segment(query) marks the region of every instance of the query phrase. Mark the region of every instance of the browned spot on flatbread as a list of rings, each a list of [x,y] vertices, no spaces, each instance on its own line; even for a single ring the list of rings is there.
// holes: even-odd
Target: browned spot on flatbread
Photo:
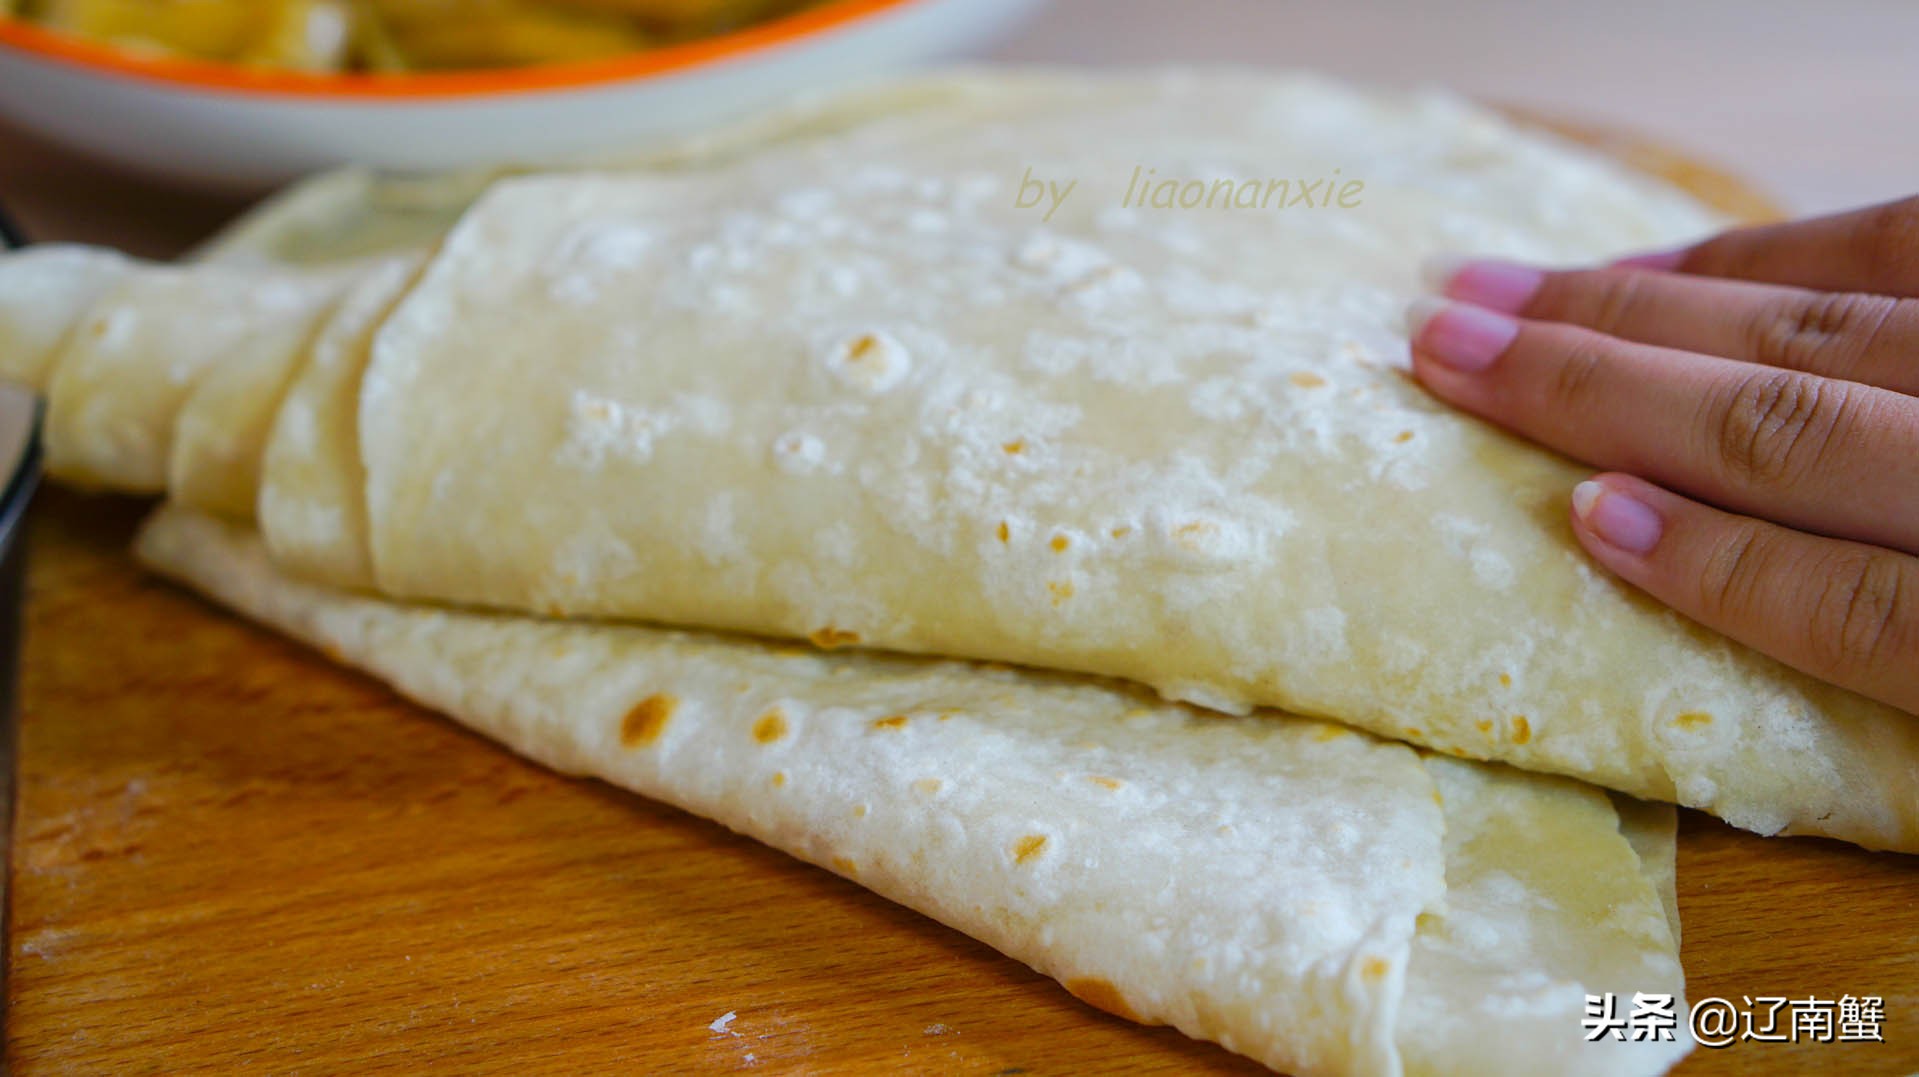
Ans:
[[[1022,440],[1014,440],[1004,443],[1002,446],[1003,451],[1009,455],[1017,455],[1023,453],[1026,447],[1026,443]]]
[[[1047,839],[1044,835],[1030,834],[1020,838],[1013,846],[1014,859],[1016,864],[1024,864],[1036,857],[1042,852],[1047,843]]]
[[[1499,676],[1499,681],[1502,687],[1510,687],[1513,682],[1510,674],[1502,672]]]
[[[770,779],[770,784],[776,788],[782,787],[786,784],[787,778],[785,771],[778,771],[773,774]]]
[[[1100,775],[1094,775],[1089,778],[1093,783],[1109,790],[1117,790],[1121,788],[1124,783],[1117,779]]]
[[[1681,713],[1677,716],[1674,724],[1683,729],[1695,729],[1703,727],[1712,723],[1713,719],[1711,715],[1704,712],[1693,711]]]
[[[1096,977],[1075,977],[1065,981],[1064,985],[1069,992],[1084,1003],[1125,1020],[1137,1023],[1148,1023],[1130,1007],[1121,993],[1110,981]]]
[[[915,790],[924,795],[934,795],[943,787],[943,782],[937,778],[928,777],[915,781],[913,786]]]
[[[759,718],[751,729],[755,740],[763,744],[771,743],[784,737],[788,730],[788,725],[782,713],[775,708]]]
[[[871,726],[875,729],[897,729],[904,728],[908,722],[908,717],[900,713],[873,720]]]
[[[1122,525],[1111,529],[1110,533],[1113,538],[1118,539],[1124,538],[1131,533],[1133,529],[1129,526]]]
[[[834,626],[828,625],[814,631],[809,638],[819,649],[832,650],[842,647],[857,645],[862,639],[857,632],[842,630]]]
[[[834,856],[830,862],[833,870],[844,876],[851,878],[857,876],[857,865],[852,859],[842,856]]]
[[[1051,549],[1057,552],[1064,552],[1070,546],[1070,540],[1066,535],[1060,534],[1056,534],[1051,540],[1049,544]]]
[[[1313,735],[1313,739],[1318,742],[1328,742],[1347,735],[1350,730],[1338,725],[1328,723],[1320,725]]]
[[[879,345],[877,340],[873,335],[862,335],[852,342],[847,357],[852,360],[861,360]]]
[[[620,735],[622,745],[629,749],[642,747],[656,742],[677,707],[678,700],[671,695],[657,694],[648,697],[633,706],[622,719]]]
[[[1370,956],[1363,961],[1361,971],[1362,977],[1369,981],[1377,981],[1383,979],[1390,970],[1390,965],[1385,959],[1375,956]]]
[[[1051,604],[1056,608],[1074,595],[1074,585],[1069,581],[1049,581],[1047,586],[1051,599]]]
[[[1204,548],[1204,544],[1219,533],[1219,525],[1210,521],[1192,521],[1174,528],[1172,534],[1176,542],[1184,548],[1197,551]]]
[[[1395,437],[1394,442],[1402,444],[1412,440],[1415,435],[1413,431],[1409,430],[1399,432]]]
[[[1007,521],[1001,521],[997,528],[997,537],[1002,544],[1010,542],[1010,529]]]
[[[1511,722],[1511,731],[1510,738],[1513,743],[1522,745],[1528,743],[1532,736],[1529,720],[1525,715],[1513,715]]]
[[[1315,373],[1307,371],[1300,371],[1290,374],[1289,381],[1295,386],[1301,388],[1315,388],[1322,387],[1327,384],[1326,379]]]
[[[1489,734],[1493,729],[1494,724],[1492,720],[1488,719],[1480,719],[1475,722],[1475,726],[1480,732]]]

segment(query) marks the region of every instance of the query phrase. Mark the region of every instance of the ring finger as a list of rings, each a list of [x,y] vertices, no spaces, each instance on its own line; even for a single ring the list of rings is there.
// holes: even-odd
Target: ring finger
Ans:
[[[1572,494],[1574,532],[1589,552],[1618,575],[1691,618],[1812,675],[1919,715],[1919,560],[1883,549],[1806,535],[1762,521],[1724,513],[1628,476],[1613,474],[1582,482]]]

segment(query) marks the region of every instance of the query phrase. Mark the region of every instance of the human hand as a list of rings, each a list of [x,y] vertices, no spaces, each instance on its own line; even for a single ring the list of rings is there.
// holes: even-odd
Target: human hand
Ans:
[[[1573,529],[1582,545],[1605,567],[1680,612],[1797,669],[1919,714],[1919,197],[1836,216],[1729,232],[1682,250],[1631,258],[1605,268],[1553,272],[1489,260],[1436,265],[1428,275],[1447,300],[1420,300],[1411,312],[1415,374],[1437,397],[1605,471],[1571,491]]]

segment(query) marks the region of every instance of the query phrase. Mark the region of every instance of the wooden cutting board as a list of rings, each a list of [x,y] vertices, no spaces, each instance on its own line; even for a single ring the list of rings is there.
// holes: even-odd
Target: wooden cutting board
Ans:
[[[139,573],[124,550],[143,503],[45,491],[33,519],[12,868],[7,1029],[8,1058],[18,1073],[338,1073],[378,1070],[571,1075],[584,1072],[1259,1073],[1258,1066],[1165,1029],[1139,1028],[1081,1005],[1047,979],[946,928],[711,824],[606,787],[545,772],[309,652]],[[1883,995],[1886,1044],[1748,1044],[1693,1054],[1680,1074],[1907,1073],[1919,1069],[1919,858],[1867,854],[1833,842],[1758,839],[1686,812],[1678,865],[1691,997]],[[1594,136],[1623,157],[1673,176],[1742,216],[1765,211],[1748,189],[1655,146]]]

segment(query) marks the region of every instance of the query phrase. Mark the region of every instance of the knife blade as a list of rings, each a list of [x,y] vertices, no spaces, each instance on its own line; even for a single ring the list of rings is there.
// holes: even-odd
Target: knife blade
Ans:
[[[17,693],[26,549],[22,531],[26,507],[39,481],[39,400],[22,387],[0,382],[0,476],[5,478],[0,490],[0,908],[10,909],[13,823],[17,762]],[[0,918],[0,1014],[11,998],[7,990],[11,950],[11,914]]]
[[[16,249],[26,246],[28,241],[24,231],[8,213],[4,206],[0,206],[0,248],[11,248]]]
[[[24,542],[18,534],[27,504],[38,481],[39,406],[37,399],[23,388],[0,382],[0,505],[0,912],[0,1012],[1,1022],[10,1007],[12,844],[17,763],[17,683],[24,588]],[[23,248],[28,242],[24,233],[0,205],[0,250]]]

